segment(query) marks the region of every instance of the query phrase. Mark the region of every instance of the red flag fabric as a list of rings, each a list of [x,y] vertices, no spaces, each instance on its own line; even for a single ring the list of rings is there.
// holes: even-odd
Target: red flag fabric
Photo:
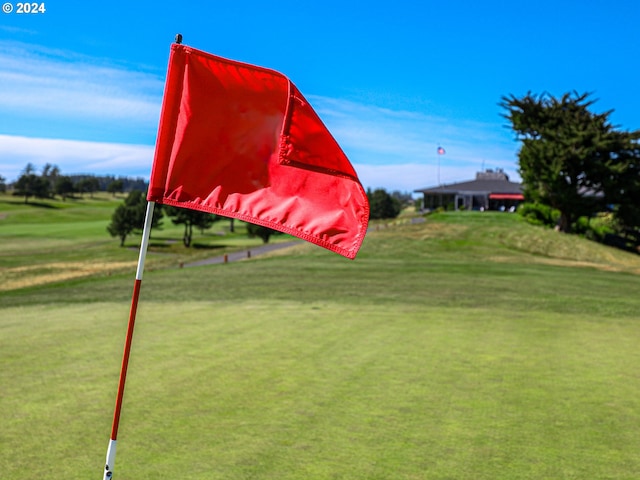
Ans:
[[[172,44],[148,197],[149,201],[207,212],[235,218],[264,226],[302,238],[351,259],[355,258],[366,233],[369,215],[369,206],[365,192],[349,160],[308,102],[288,78],[275,71],[225,59],[179,44]]]

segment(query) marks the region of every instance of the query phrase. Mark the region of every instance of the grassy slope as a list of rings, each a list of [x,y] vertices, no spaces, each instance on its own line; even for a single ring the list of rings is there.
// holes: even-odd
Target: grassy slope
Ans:
[[[62,201],[42,201],[25,204],[21,199],[0,194],[0,290],[11,290],[31,285],[39,286],[66,280],[105,276],[130,272],[136,265],[140,240],[139,234],[133,234],[127,237],[126,248],[119,247],[119,240],[109,236],[106,228],[116,207],[124,200],[102,193],[90,198]],[[262,244],[260,239],[247,237],[243,222],[236,222],[237,234],[229,234],[229,222],[225,220],[215,223],[211,230],[204,233],[195,232],[193,248],[185,248],[182,244],[183,226],[174,226],[165,216],[161,230],[152,231],[147,265],[148,269],[163,268],[222,254],[241,248],[249,248]],[[271,241],[287,240],[287,236],[276,236]]]
[[[425,224],[396,226],[371,233],[354,263],[307,245],[271,257],[213,267],[148,271],[145,276],[120,434],[117,478],[271,478],[276,479],[557,478],[636,478],[640,467],[640,416],[638,300],[638,257],[520,223],[516,216],[471,213],[430,217]],[[0,471],[10,479],[39,478],[52,471],[65,478],[87,478],[100,472],[106,446],[134,271],[0,292],[0,411],[9,412],[0,431]]]

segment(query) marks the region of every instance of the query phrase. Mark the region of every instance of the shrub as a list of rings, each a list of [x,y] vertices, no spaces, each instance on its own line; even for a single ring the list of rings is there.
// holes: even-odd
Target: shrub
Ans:
[[[551,227],[555,227],[557,224],[560,217],[560,212],[552,207],[538,203],[530,203],[523,203],[518,207],[517,212],[530,223],[538,225],[543,225]]]
[[[573,224],[573,231],[578,234],[583,235],[587,238],[599,242],[604,242],[608,236],[616,234],[616,222],[612,214],[608,213],[603,213],[590,218],[586,217],[581,217]]]

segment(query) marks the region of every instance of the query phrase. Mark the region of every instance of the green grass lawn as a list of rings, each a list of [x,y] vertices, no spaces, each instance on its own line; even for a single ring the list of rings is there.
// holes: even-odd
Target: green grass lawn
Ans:
[[[424,223],[382,226],[368,235],[357,259],[352,262],[310,245],[232,264],[182,269],[158,264],[145,273],[119,435],[115,479],[256,479],[636,479],[640,470],[640,397],[639,257],[526,224],[515,215],[468,212],[430,216]],[[106,453],[135,267],[106,276],[97,274],[0,291],[0,412],[0,478],[34,479],[52,475],[63,478],[100,478]],[[49,238],[54,257],[66,247]],[[0,244],[18,242],[3,229]],[[71,245],[85,244],[85,237],[69,235]],[[106,262],[119,260],[114,253],[103,253]],[[93,246],[98,253],[112,246]]]

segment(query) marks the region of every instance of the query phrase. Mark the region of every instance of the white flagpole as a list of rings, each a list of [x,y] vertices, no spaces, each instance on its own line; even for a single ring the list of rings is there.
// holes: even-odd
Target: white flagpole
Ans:
[[[103,480],[111,480],[113,474],[116,451],[116,442],[125,384],[128,364],[135,322],[138,301],[144,266],[149,240],[155,202],[148,202],[146,212],[137,268],[133,291],[127,332],[124,349],[117,394],[111,433],[110,440],[107,451]]]

